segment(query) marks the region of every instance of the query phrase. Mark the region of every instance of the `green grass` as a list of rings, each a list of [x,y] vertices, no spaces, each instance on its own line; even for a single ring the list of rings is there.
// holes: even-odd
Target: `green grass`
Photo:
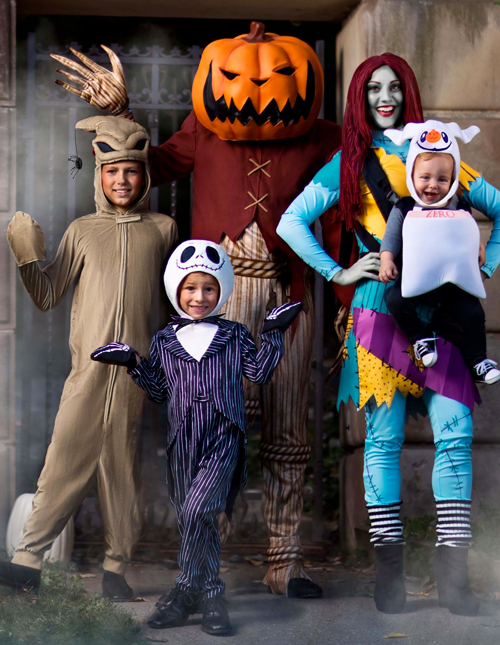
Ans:
[[[68,571],[57,565],[45,564],[39,595],[24,592],[17,595],[4,588],[0,593],[0,645],[141,645],[146,642],[139,634],[139,627],[123,609],[96,595],[91,597],[85,594],[83,584],[79,577],[69,575]]]

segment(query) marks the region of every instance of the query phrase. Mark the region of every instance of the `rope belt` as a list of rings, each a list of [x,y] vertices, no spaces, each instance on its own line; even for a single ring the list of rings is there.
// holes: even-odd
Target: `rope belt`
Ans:
[[[276,461],[290,463],[307,463],[312,449],[308,445],[298,446],[287,446],[266,444],[262,443],[260,446],[259,458],[263,461]]]
[[[284,547],[268,548],[268,563],[287,562],[291,560],[301,560],[303,555],[302,547],[298,546],[282,546]]]
[[[287,270],[287,264],[270,261],[264,261],[241,257],[229,256],[231,262],[233,267],[234,273],[237,276],[259,278],[268,279],[277,278]]]

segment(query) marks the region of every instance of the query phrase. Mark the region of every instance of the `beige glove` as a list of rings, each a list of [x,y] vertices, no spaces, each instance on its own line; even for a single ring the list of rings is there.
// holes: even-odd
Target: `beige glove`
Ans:
[[[52,58],[80,74],[79,76],[60,69],[55,70],[84,88],[80,89],[58,79],[55,82],[70,92],[85,100],[93,106],[103,110],[108,109],[112,116],[128,116],[128,108],[129,102],[123,68],[119,57],[108,47],[100,45],[108,54],[112,67],[112,71],[107,70],[77,50],[70,48],[72,53],[84,63],[86,67],[75,62],[68,58],[54,54],[49,54]]]
[[[44,234],[39,224],[26,213],[17,210],[8,226],[6,234],[9,245],[19,267],[38,260],[45,260],[45,245]]]

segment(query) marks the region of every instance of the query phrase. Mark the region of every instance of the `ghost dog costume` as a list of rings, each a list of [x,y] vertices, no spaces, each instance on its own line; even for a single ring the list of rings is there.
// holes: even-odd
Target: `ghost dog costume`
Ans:
[[[480,130],[474,125],[463,132],[455,123],[447,124],[432,120],[422,124],[409,123],[402,131],[388,130],[384,133],[395,142],[402,144],[411,137],[406,171],[408,188],[418,199],[418,207],[412,197],[403,197],[390,213],[380,252],[390,251],[395,259],[402,250],[402,269],[387,297],[387,306],[399,327],[414,346],[416,356],[426,366],[432,367],[438,359],[435,341],[429,334],[430,330],[458,345],[467,365],[479,382],[494,383],[500,378],[500,372],[495,369],[495,363],[486,359],[486,341],[484,312],[477,298],[486,296],[478,263],[479,231],[466,202],[450,189],[436,208],[436,204],[427,204],[418,197],[413,178],[413,171],[417,157],[420,153],[450,154],[455,162],[451,185],[457,187],[460,158],[456,135],[468,143]],[[419,316],[416,308],[422,305],[437,307],[431,322],[427,326]],[[446,319],[451,316],[453,323]]]
[[[263,384],[269,381],[284,352],[283,333],[299,313],[301,305],[287,305],[272,310],[265,323],[259,352],[246,326],[216,315],[231,294],[234,278],[231,263],[223,248],[207,240],[190,240],[180,245],[171,256],[165,272],[165,286],[168,295],[180,316],[152,338],[149,360],[144,359],[130,372],[135,382],[157,402],[167,401],[169,424],[167,430],[167,472],[170,498],[175,507],[182,540],[178,561],[182,571],[171,594],[161,597],[148,625],[160,629],[184,624],[197,607],[199,600],[205,600],[202,629],[210,633],[227,633],[231,628],[223,603],[213,608],[209,601],[224,595],[224,584],[218,575],[221,545],[217,527],[217,515],[224,511],[230,518],[236,493],[246,483],[245,444],[246,425],[243,382],[243,375],[252,382]],[[185,277],[198,271],[212,276],[219,282],[220,296],[214,309],[204,318],[194,319],[181,309],[178,298],[180,288]],[[113,343],[94,352],[93,359],[111,363],[116,362],[117,352],[124,352],[120,364],[129,365],[131,348]]]
[[[481,298],[486,297],[477,260],[479,244],[479,229],[470,212],[463,210],[454,211],[438,209],[447,204],[456,193],[459,181],[460,153],[457,137],[468,143],[480,130],[476,125],[463,130],[455,123],[447,124],[430,119],[424,123],[408,123],[403,130],[386,130],[385,134],[398,145],[402,145],[405,141],[411,139],[406,166],[406,178],[409,191],[418,206],[407,213],[403,227],[403,256],[402,293],[404,297],[417,296],[431,291],[446,283],[453,283],[474,296]],[[413,171],[417,156],[424,152],[448,154],[454,159],[453,179],[450,189],[444,198],[431,205],[424,203],[419,197],[413,182]]]
[[[142,354],[146,350],[153,330],[159,323],[151,320],[152,307],[158,296],[158,279],[177,237],[176,223],[169,217],[148,211],[150,180],[148,165],[149,134],[139,125],[116,117],[97,116],[78,122],[76,128],[97,133],[93,143],[96,161],[95,188],[96,213],[73,220],[64,235],[54,260],[42,270],[37,261],[45,259],[43,232],[37,223],[24,213],[16,213],[7,231],[8,240],[18,265],[23,284],[38,308],[46,312],[57,304],[71,284],[75,282],[70,337],[72,368],[65,384],[51,442],[40,478],[32,512],[27,521],[13,563],[40,569],[44,553],[93,486],[97,486],[106,541],[105,571],[123,575],[140,532],[142,522],[136,458],[136,433],[143,408],[144,397],[123,371],[115,367],[111,369],[89,360],[91,350],[112,340],[128,339]],[[138,201],[124,213],[107,200],[102,189],[101,172],[102,165],[125,160],[143,162],[145,184]]]

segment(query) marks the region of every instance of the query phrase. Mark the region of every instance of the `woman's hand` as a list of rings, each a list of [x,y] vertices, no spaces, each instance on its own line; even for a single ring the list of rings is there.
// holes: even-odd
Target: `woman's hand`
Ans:
[[[343,269],[339,271],[332,277],[331,281],[342,286],[353,284],[365,278],[379,281],[378,274],[380,267],[380,253],[370,252],[361,258],[351,267],[347,269]]]
[[[398,270],[394,262],[394,257],[392,253],[388,251],[383,251],[380,255],[380,262],[379,278],[381,282],[386,283],[390,282],[396,278],[398,274]]]

